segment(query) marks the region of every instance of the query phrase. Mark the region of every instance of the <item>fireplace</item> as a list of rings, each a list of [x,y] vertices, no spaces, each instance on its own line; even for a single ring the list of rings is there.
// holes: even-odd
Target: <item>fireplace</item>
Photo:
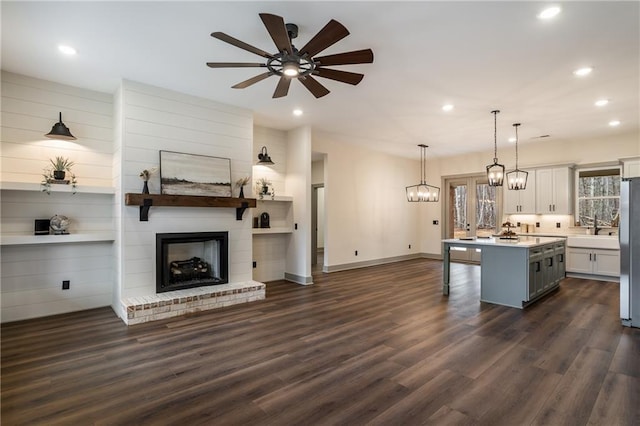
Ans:
[[[197,232],[195,233],[168,233],[156,234],[156,292],[158,293],[189,288],[222,284],[228,283],[228,232]]]

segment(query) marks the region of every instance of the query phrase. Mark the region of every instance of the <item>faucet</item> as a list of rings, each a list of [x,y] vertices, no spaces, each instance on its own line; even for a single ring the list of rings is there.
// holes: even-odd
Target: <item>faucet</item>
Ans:
[[[598,227],[597,219],[597,215],[594,215],[594,235],[598,235],[599,231],[602,229]]]

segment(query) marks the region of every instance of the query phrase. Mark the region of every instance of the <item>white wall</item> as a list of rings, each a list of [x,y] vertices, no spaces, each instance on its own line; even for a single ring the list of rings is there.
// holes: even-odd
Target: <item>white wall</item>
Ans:
[[[121,107],[119,119],[122,123],[122,141],[122,192],[141,192],[142,184],[139,172],[159,165],[159,150],[165,150],[194,154],[230,158],[232,182],[251,173],[253,147],[252,142],[253,125],[251,111],[220,104],[212,101],[130,81],[124,81],[121,90]],[[237,221],[235,209],[229,208],[151,207],[148,222],[139,222],[139,208],[135,206],[121,206],[119,214],[122,218],[122,244],[119,255],[122,260],[122,275],[118,283],[122,298],[155,294],[155,233],[171,232],[229,231],[229,282],[251,281],[251,215],[246,211],[243,221]],[[160,173],[155,173],[149,182],[150,193],[160,193]]]
[[[358,146],[333,140],[331,135],[314,134],[313,151],[326,154],[325,173],[325,225],[326,229],[325,252],[325,264],[330,271],[353,265],[419,254],[421,241],[419,214],[423,213],[421,203],[408,203],[405,194],[405,186],[420,182],[420,169],[418,161],[392,156]]]
[[[287,166],[286,189],[293,197],[293,222],[297,225],[288,241],[285,277],[289,280],[302,284],[312,284],[311,265],[311,156],[312,136],[310,127],[301,127],[287,132]]]
[[[111,95],[58,84],[2,71],[2,110],[0,177],[1,182],[26,182],[39,183],[50,158],[63,155],[76,163],[71,169],[77,177],[78,186],[112,186],[113,120]],[[12,321],[104,306],[111,304],[114,279],[112,242],[94,243],[46,244],[8,246],[1,247],[2,322]],[[71,234],[113,230],[114,195],[51,193],[1,190],[1,235],[19,234],[33,235],[34,219],[47,219],[56,214],[64,214],[72,220],[70,230]],[[63,112],[63,121],[77,138],[77,141],[63,141],[44,138],[58,118],[58,112]],[[70,280],[70,290],[61,290],[62,280]]]

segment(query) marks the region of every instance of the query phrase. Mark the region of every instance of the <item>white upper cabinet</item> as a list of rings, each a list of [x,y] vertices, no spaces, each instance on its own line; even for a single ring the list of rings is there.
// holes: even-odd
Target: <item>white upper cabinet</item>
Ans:
[[[623,177],[626,178],[636,177],[640,177],[640,158],[632,158],[628,159],[622,159],[623,169]]]
[[[504,214],[536,214],[536,194],[535,190],[536,186],[536,175],[535,170],[527,170],[529,171],[527,182],[526,189],[522,190],[509,190],[507,184],[503,185],[504,201]]]
[[[536,196],[536,213],[541,214],[572,214],[572,204],[571,200],[573,183],[572,177],[571,168],[567,167],[537,169],[535,174],[536,186],[535,190]]]

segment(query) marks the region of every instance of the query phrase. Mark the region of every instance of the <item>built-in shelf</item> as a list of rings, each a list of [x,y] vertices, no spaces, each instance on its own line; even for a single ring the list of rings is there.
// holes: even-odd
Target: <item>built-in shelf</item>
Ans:
[[[271,196],[268,196],[262,199],[257,198],[257,201],[264,202],[290,202],[294,201],[292,196],[282,195],[278,195],[280,196],[275,196],[272,200]]]
[[[236,219],[241,221],[245,210],[248,208],[256,208],[256,200],[249,198],[220,197],[158,194],[125,193],[125,204],[131,206],[140,206],[140,221],[148,221],[148,211],[151,206],[193,207],[211,207],[236,208]]]
[[[0,235],[0,246],[23,245],[46,244],[67,244],[93,242],[111,242],[115,240],[115,233],[110,231],[103,231],[105,232],[82,233],[58,235],[35,235],[13,234]]]
[[[252,232],[254,235],[273,234],[283,234],[292,233],[293,229],[289,227],[273,227],[271,228],[252,228]]]
[[[0,182],[0,190],[32,191],[37,192],[44,192],[42,184],[27,182]],[[114,194],[116,190],[112,187],[96,186],[76,185],[76,193],[97,194]],[[50,184],[50,192],[72,193],[73,191],[72,185],[68,184]]]

